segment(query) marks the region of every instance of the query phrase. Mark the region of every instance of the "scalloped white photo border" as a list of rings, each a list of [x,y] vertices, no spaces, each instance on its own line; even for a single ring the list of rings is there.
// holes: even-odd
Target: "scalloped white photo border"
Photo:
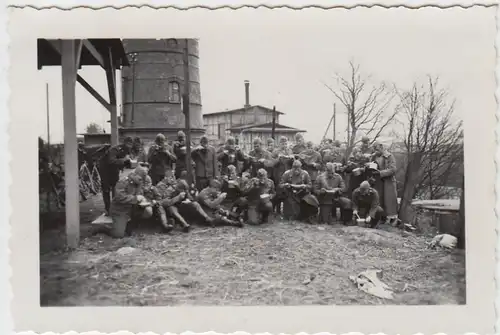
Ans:
[[[327,331],[338,334],[351,332],[398,334],[432,333],[461,334],[471,331],[480,334],[492,334],[496,319],[494,307],[496,263],[494,250],[498,242],[495,229],[500,205],[495,193],[500,190],[500,181],[495,178],[496,166],[500,161],[500,151],[496,144],[500,129],[495,115],[485,115],[478,118],[472,113],[464,115],[466,188],[467,272],[467,306],[375,306],[239,307],[51,307],[39,308],[37,199],[34,195],[37,182],[32,166],[36,166],[36,134],[33,134],[32,145],[27,145],[23,134],[30,110],[22,90],[23,81],[36,71],[36,38],[41,36],[49,38],[116,37],[141,38],[162,38],[161,34],[152,34],[157,25],[167,21],[177,23],[172,34],[199,37],[199,29],[181,24],[187,11],[155,11],[160,6],[173,5],[180,9],[197,6],[191,13],[196,13],[198,27],[208,15],[200,16],[200,11],[224,5],[236,8],[248,3],[244,1],[205,1],[201,8],[200,1],[184,0],[154,3],[138,8],[105,9],[95,10],[82,8],[69,11],[72,6],[91,6],[96,8],[108,5],[117,6],[116,1],[105,0],[101,1],[54,0],[49,3],[10,0],[10,9],[0,15],[0,19],[9,18],[8,34],[2,29],[0,56],[2,76],[0,123],[6,131],[0,133],[0,175],[3,179],[0,195],[2,222],[0,233],[0,287],[1,324],[9,331],[45,333],[92,332],[128,334],[142,332],[189,334],[210,332],[244,334],[252,333],[293,334],[301,332],[316,333]],[[297,9],[306,5],[313,8],[344,7],[404,6],[414,8],[429,6],[444,8],[457,5],[469,9],[472,5],[493,6],[497,1],[347,1],[314,1],[314,7],[308,0],[287,1],[288,8]],[[252,5],[283,6],[284,2],[268,1]],[[77,21],[85,21],[91,17],[93,24],[89,26],[71,24]],[[48,22],[66,23],[64,30],[49,26]],[[488,223],[481,229],[473,229],[474,222]],[[60,9],[38,10],[45,6],[55,6]],[[498,8],[492,8],[497,11],[497,28],[500,23]],[[283,13],[289,9],[273,9]],[[495,64],[497,83],[499,70]],[[498,45],[499,35],[492,44]],[[496,99],[500,96],[495,87]]]

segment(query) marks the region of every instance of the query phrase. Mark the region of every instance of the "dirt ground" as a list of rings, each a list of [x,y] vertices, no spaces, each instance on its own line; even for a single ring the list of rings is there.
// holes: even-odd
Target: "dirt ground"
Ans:
[[[277,220],[273,223],[258,227],[248,226],[241,228],[228,227],[214,228],[195,227],[188,235],[177,231],[169,235],[161,234],[152,229],[146,229],[127,239],[115,240],[103,235],[88,236],[89,222],[100,214],[101,203],[95,197],[82,204],[82,241],[77,250],[70,251],[63,249],[64,235],[60,225],[47,226],[40,239],[40,264],[41,306],[97,306],[232,305],[304,305],[439,304],[465,304],[465,253],[459,250],[449,251],[427,249],[426,244],[431,239],[387,228],[378,230],[353,227],[314,225]],[[383,281],[395,291],[395,300],[386,300],[369,295],[357,289],[348,277],[368,269],[379,269],[383,271]]]

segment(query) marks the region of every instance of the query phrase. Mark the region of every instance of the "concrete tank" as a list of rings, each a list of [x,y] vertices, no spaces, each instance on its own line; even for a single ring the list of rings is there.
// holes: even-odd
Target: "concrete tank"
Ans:
[[[162,133],[170,140],[175,140],[178,130],[185,130],[185,119],[182,109],[182,95],[184,83],[183,55],[185,43],[185,39],[124,39],[123,44],[131,65],[122,69],[122,115],[120,129],[120,136],[140,136],[146,144],[152,141],[158,133]],[[205,132],[203,124],[199,72],[198,40],[188,39],[190,87],[190,103],[191,133],[193,141],[197,141]]]

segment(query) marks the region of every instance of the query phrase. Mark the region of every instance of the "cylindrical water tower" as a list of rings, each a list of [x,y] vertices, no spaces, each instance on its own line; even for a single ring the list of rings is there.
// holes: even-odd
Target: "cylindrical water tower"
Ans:
[[[184,55],[185,39],[124,39],[123,44],[131,65],[122,69],[122,113],[120,129],[120,136],[139,136],[148,145],[160,133],[164,134],[169,140],[174,140],[178,131],[185,130],[185,119],[182,109],[182,96],[184,84]],[[190,119],[192,140],[197,141],[205,131],[203,125],[199,72],[198,40],[188,39],[190,94]]]

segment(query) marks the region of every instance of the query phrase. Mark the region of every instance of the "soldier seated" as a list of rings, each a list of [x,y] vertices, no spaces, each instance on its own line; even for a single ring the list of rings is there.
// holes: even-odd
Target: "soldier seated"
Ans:
[[[281,178],[280,185],[286,191],[286,198],[283,205],[283,210],[284,218],[290,220],[304,220],[310,223],[312,223],[317,214],[319,203],[315,196],[310,193],[312,186],[309,174],[301,168],[302,164],[297,160],[293,162],[291,169],[286,171]]]
[[[331,163],[326,163],[326,171],[319,176],[315,183],[314,188],[316,194],[319,202],[320,211],[319,214],[319,219],[320,223],[324,223],[331,224],[334,218],[336,218],[336,208],[340,206],[341,212],[341,220],[346,224],[350,222],[352,218],[352,206],[351,201],[347,198],[342,196],[345,189],[345,184],[341,176],[335,172],[335,164]]]
[[[145,219],[151,218],[153,214],[153,205],[147,202],[146,198],[143,194],[144,190],[144,186],[147,182],[147,170],[139,165],[135,170],[126,177],[118,181],[116,187],[115,194],[111,202],[110,211],[110,216],[113,222],[111,227],[104,227],[96,232],[102,232],[117,238],[121,238],[132,233],[133,227],[137,225],[138,221]]]
[[[221,204],[227,198],[227,194],[220,191],[221,187],[221,183],[217,180],[213,179],[209,181],[209,186],[200,191],[197,197],[197,199],[201,207],[211,220],[206,223],[210,223],[214,227],[220,225],[228,225],[242,227],[242,223],[230,212],[222,208]]]
[[[229,174],[223,177],[221,191],[227,194],[226,199],[222,202],[222,206],[231,212],[235,213],[243,222],[244,217],[247,207],[247,200],[245,194],[246,185],[249,181],[248,176],[250,175],[244,172],[242,177],[238,177],[236,171],[236,167],[230,164],[227,169]]]
[[[267,223],[269,216],[273,210],[273,206],[272,201],[275,195],[275,189],[274,182],[267,177],[267,171],[262,168],[257,171],[257,178],[253,178],[246,187],[246,190],[248,202],[248,224],[257,225],[263,223]]]
[[[352,200],[353,215],[354,219],[365,219],[365,222],[372,228],[376,228],[381,221],[385,221],[385,215],[384,210],[380,207],[379,202],[379,196],[377,191],[371,187],[368,181],[363,181],[359,187],[353,191]]]
[[[190,226],[186,221],[179,213],[178,206],[182,201],[186,199],[186,193],[178,190],[176,182],[172,182],[170,175],[166,177],[156,185],[157,195],[156,200],[164,210],[170,222],[165,225],[166,230],[168,231],[172,230],[176,222],[180,224],[185,232],[189,232]]]

